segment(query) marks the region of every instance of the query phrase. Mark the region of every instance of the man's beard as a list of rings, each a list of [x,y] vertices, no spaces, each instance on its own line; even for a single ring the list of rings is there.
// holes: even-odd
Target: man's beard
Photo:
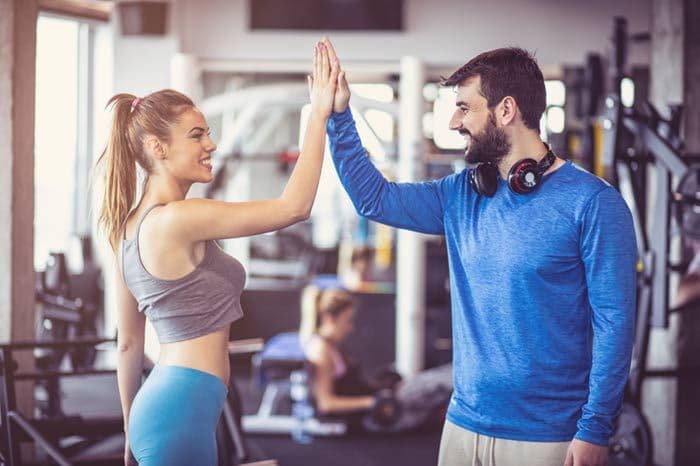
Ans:
[[[510,153],[511,145],[504,130],[497,127],[494,115],[490,114],[486,127],[480,134],[474,135],[470,134],[470,141],[468,149],[465,154],[465,158],[467,162],[472,164],[485,162],[497,165]]]

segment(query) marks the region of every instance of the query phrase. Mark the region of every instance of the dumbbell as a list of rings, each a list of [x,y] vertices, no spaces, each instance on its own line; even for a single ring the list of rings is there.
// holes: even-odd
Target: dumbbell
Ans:
[[[369,414],[372,421],[378,425],[385,427],[389,426],[397,422],[401,415],[402,409],[400,402],[397,399],[392,391],[388,389],[379,390],[375,395],[375,402]]]
[[[376,385],[381,389],[386,389],[395,390],[396,386],[402,381],[401,375],[392,370],[386,369],[377,373],[375,380]]]

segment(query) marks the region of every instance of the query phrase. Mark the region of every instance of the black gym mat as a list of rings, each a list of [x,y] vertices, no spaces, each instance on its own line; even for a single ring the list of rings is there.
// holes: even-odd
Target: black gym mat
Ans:
[[[276,459],[280,466],[381,466],[391,465],[414,466],[436,466],[441,432],[439,428],[407,434],[355,434],[351,436],[326,438],[315,437],[310,444],[296,444],[289,435],[246,435],[246,441],[251,460]],[[253,414],[260,402],[261,393],[255,390],[249,375],[244,373],[240,368],[234,368],[236,384],[243,401],[244,414]],[[290,400],[281,400],[278,407],[282,413],[288,414],[291,409]]]
[[[440,431],[434,431],[396,436],[374,437],[369,436],[338,438],[314,438],[310,444],[304,445],[296,444],[292,439],[285,436],[248,436],[249,449],[257,455],[263,453],[268,458],[277,460],[281,466],[382,466],[391,465],[414,466],[437,466]]]

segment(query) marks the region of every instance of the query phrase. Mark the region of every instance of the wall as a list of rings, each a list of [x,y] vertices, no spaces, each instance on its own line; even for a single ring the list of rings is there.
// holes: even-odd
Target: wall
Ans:
[[[404,32],[329,32],[344,60],[397,60],[404,54],[414,55],[430,64],[459,65],[482,50],[516,44],[536,51],[541,64],[581,63],[589,50],[605,51],[612,24],[612,17],[619,14],[628,17],[631,31],[649,30],[649,1],[604,1],[505,0],[490,2],[471,0],[404,0]],[[310,57],[314,40],[321,36],[323,31],[299,32],[252,32],[248,30],[248,0],[180,0],[176,3],[178,10],[178,28],[181,33],[182,51],[209,58],[245,60],[306,60]],[[648,62],[643,52],[632,57],[635,61]]]
[[[171,55],[176,52],[190,53],[201,58],[246,61],[305,61],[310,59],[314,41],[326,33],[330,35],[344,61],[398,61],[402,55],[415,55],[429,65],[451,69],[464,63],[467,59],[484,50],[501,46],[518,45],[534,50],[542,65],[582,64],[588,51],[607,52],[613,16],[622,14],[628,18],[630,32],[648,31],[650,19],[650,2],[630,0],[608,1],[503,0],[496,2],[479,2],[475,0],[405,0],[404,8],[405,28],[403,32],[355,32],[311,31],[252,32],[248,30],[248,0],[173,0],[171,5],[170,34],[160,38],[115,36],[115,85],[117,91],[129,91],[141,94],[168,86]],[[631,50],[630,63],[648,63],[648,46],[638,46]]]

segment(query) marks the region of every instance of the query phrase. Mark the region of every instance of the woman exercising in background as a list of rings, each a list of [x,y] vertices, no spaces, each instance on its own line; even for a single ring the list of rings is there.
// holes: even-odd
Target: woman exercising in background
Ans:
[[[342,419],[352,431],[360,429],[370,432],[394,432],[407,431],[431,424],[441,427],[452,390],[452,368],[451,364],[431,368],[404,380],[396,373],[388,370],[380,372],[377,380],[368,381],[363,375],[358,366],[349,361],[340,347],[351,338],[354,327],[356,304],[351,294],[343,289],[329,288],[322,290],[315,286],[308,286],[303,290],[301,307],[302,311],[300,335],[306,357],[311,366],[311,390],[314,395],[318,417],[322,419]],[[388,399],[394,400],[391,418],[379,419],[378,415],[386,416],[387,412],[378,407]]]
[[[242,265],[219,248],[214,240],[252,235],[283,228],[308,217],[317,189],[323,156],[327,120],[331,112],[338,76],[337,60],[330,60],[326,47],[319,42],[314,49],[313,77],[308,77],[312,110],[301,155],[280,198],[239,203],[205,199],[185,199],[192,183],[212,181],[211,153],[216,150],[203,115],[186,95],[165,89],[140,98],[122,93],[110,99],[114,114],[110,138],[100,161],[105,167],[105,193],[99,220],[115,253],[118,312],[118,381],[126,435],[125,464],[145,466],[216,465],[215,429],[226,395],[230,371],[227,348],[229,325],[243,315],[239,298],[246,279]],[[162,346],[158,363],[141,387],[145,317],[151,320]],[[137,163],[147,174],[142,197],[136,202]]]
[[[377,390],[362,378],[357,368],[351,364],[341,350],[342,343],[353,333],[356,310],[354,298],[346,291],[338,288],[321,290],[314,286],[307,286],[302,295],[302,320],[300,334],[306,357],[312,366],[311,389],[315,398],[317,412],[322,416],[345,415],[352,413],[365,413],[373,407],[375,400],[373,393]]]

